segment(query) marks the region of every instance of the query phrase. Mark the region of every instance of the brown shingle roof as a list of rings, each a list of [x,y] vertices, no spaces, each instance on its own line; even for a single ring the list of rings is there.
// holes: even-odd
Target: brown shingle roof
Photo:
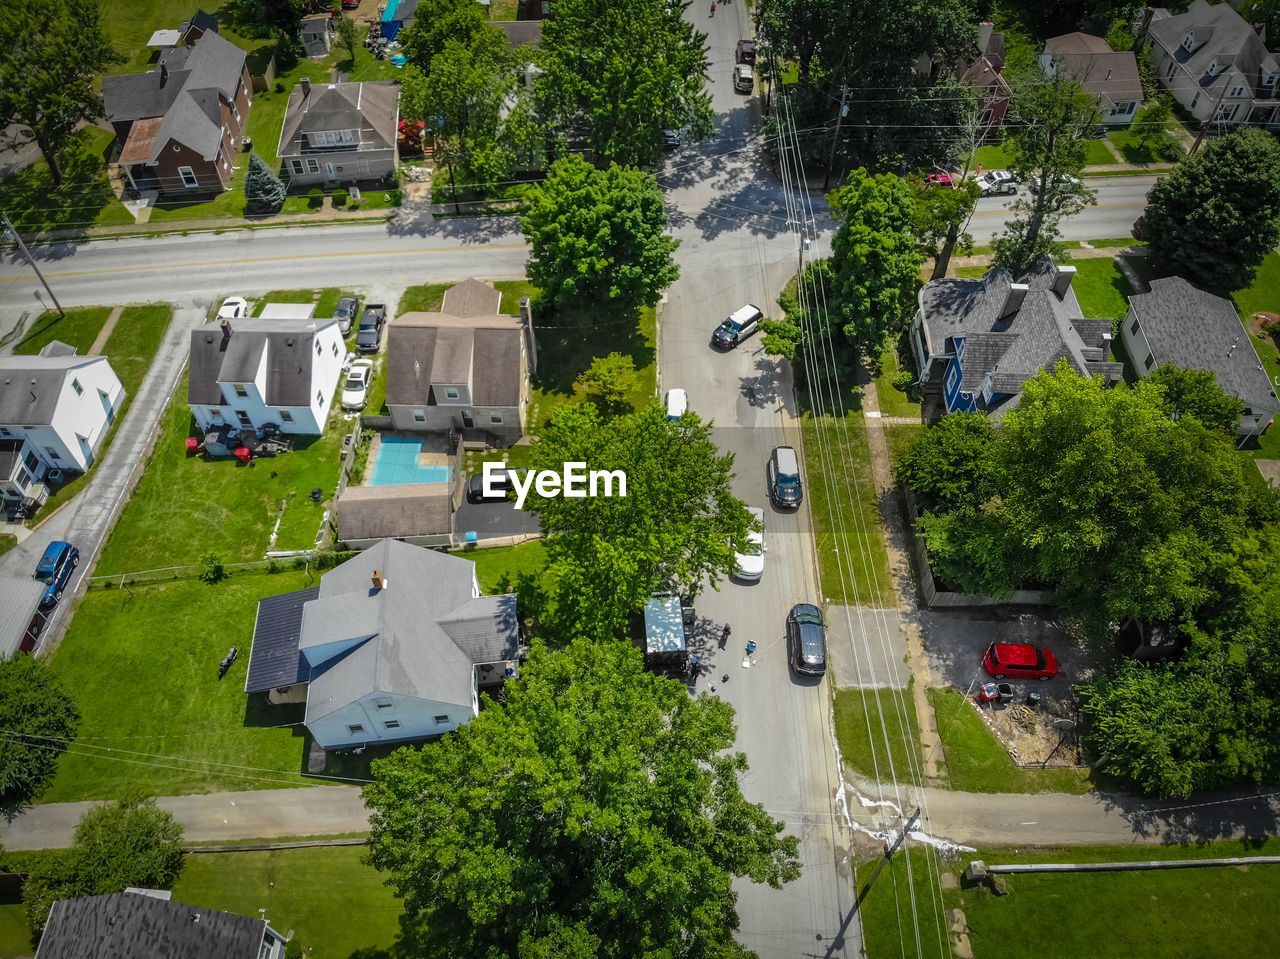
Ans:
[[[375,539],[449,534],[452,528],[449,483],[378,486],[348,486],[337,502],[338,539],[345,542]]]
[[[492,316],[499,313],[502,295],[493,288],[471,277],[447,290],[442,301],[442,311],[457,317]]]

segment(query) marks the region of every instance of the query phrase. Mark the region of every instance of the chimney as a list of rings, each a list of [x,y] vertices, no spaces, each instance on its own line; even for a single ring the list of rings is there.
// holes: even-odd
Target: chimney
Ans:
[[[220,326],[222,330],[224,339],[225,340],[230,338],[233,332],[229,319],[224,318],[220,322]]]
[[[166,64],[161,60],[160,67],[160,87],[163,88],[167,82],[168,76],[168,70]]]
[[[372,571],[372,582],[373,588],[379,590],[385,588],[387,585],[387,580],[384,578],[381,570],[376,569]]]
[[[984,22],[979,25],[979,35],[978,48],[980,54],[985,54],[989,44],[994,28],[993,22]]]
[[[1063,299],[1068,291],[1071,287],[1072,279],[1078,270],[1073,266],[1065,266],[1059,265],[1055,267],[1055,274],[1052,289],[1057,295],[1059,299]]]
[[[997,318],[1002,319],[1010,317],[1019,310],[1029,289],[1028,284],[1012,283],[1009,288],[1005,302]]]

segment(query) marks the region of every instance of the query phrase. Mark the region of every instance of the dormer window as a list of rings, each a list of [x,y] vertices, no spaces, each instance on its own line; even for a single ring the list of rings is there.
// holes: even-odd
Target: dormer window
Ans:
[[[1213,76],[1217,72],[1218,66],[1216,59],[1209,62],[1206,72],[1206,76]]]
[[[1193,50],[1195,44],[1194,41],[1194,32],[1192,31],[1187,33],[1183,40],[1181,45],[1184,50],[1189,51]]]
[[[1243,97],[1245,94],[1245,87],[1241,85],[1232,88],[1229,94],[1230,97],[1234,98]]]
[[[1274,89],[1278,75],[1274,74],[1269,74],[1263,77],[1262,83],[1265,88],[1269,90]]]

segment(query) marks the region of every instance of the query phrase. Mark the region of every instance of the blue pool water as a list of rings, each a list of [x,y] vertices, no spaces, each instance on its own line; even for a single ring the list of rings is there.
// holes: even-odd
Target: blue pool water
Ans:
[[[452,468],[448,465],[420,466],[418,462],[423,440],[408,438],[384,437],[381,442],[374,463],[370,481],[371,486],[420,484],[425,483],[444,483],[450,480]]]

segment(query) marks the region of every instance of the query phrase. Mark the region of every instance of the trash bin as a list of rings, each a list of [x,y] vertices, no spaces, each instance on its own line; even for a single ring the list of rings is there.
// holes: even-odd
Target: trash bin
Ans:
[[[195,437],[188,437],[185,442],[186,451],[188,456],[197,454],[201,442]]]
[[[252,457],[250,449],[243,447],[238,447],[234,452],[234,456],[243,464],[249,463]]]

